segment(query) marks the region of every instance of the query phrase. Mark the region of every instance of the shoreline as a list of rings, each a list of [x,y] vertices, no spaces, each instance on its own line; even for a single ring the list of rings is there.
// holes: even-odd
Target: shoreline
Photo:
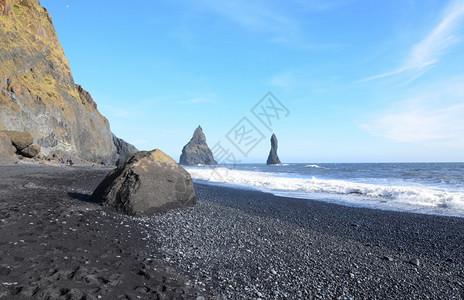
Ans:
[[[0,232],[2,239],[0,246],[0,298],[12,299],[30,296],[41,298],[75,297],[85,295],[87,299],[126,299],[130,297],[173,299],[234,299],[381,298],[464,298],[464,218],[378,210],[344,206],[312,200],[282,197],[260,192],[195,183],[198,200],[196,207],[175,210],[145,218],[128,217],[87,201],[90,195],[109,170],[87,167],[57,167],[38,165],[0,166]],[[419,265],[409,263],[412,258],[418,259]]]
[[[396,209],[389,207],[378,207],[371,204],[364,204],[345,202],[340,201],[336,200],[326,199],[316,199],[310,198],[304,195],[299,196],[290,194],[286,195],[286,192],[275,192],[263,190],[253,187],[248,187],[224,183],[218,182],[211,182],[205,181],[201,179],[193,179],[194,185],[203,185],[229,189],[239,190],[262,193],[268,194],[273,196],[278,197],[293,199],[299,199],[303,200],[319,202],[336,205],[338,206],[355,208],[366,209],[377,211],[382,211],[403,213],[407,213],[425,215],[429,215],[441,217],[445,217],[462,218],[464,219],[464,215],[456,214],[439,213],[435,211],[425,211],[419,208],[407,210],[398,208]]]

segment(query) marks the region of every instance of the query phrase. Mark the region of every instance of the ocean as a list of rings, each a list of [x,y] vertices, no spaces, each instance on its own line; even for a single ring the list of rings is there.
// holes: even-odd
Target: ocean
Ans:
[[[308,163],[304,164],[295,164],[272,165],[258,164],[238,164],[232,167],[190,166],[186,168],[195,182],[227,186],[236,188],[258,190],[280,196],[317,200],[351,206],[388,210],[451,216],[464,217],[464,163]]]

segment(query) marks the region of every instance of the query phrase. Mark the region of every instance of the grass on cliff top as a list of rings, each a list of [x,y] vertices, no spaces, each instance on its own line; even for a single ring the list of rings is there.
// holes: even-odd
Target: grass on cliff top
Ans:
[[[79,101],[79,95],[75,87],[73,82],[65,82],[57,81],[55,77],[59,76],[65,78],[71,74],[69,63],[65,56],[58,39],[49,15],[36,1],[13,0],[12,5],[14,16],[3,16],[0,20],[0,52],[19,52],[23,54],[17,57],[13,64],[7,62],[1,67],[8,68],[4,72],[10,75],[16,74],[19,81],[33,93],[45,100],[50,99],[56,105],[65,107],[61,96],[64,92],[70,95]],[[39,51],[45,56],[45,60],[35,63],[30,71],[17,66],[24,66],[22,60],[26,60],[30,57],[37,57]],[[49,68],[51,62],[54,66],[54,71]],[[18,73],[20,69],[24,70],[19,75]]]
[[[72,79],[70,66],[56,34],[50,15],[34,0],[12,0],[13,16],[1,16],[0,21],[0,52],[13,53],[22,53],[13,60],[9,60],[3,63],[0,72],[0,76],[5,76],[14,80],[18,80],[20,85],[28,89],[32,95],[39,96],[47,106],[60,108],[67,112],[73,98],[78,103],[83,103],[89,111],[95,112],[102,122],[106,122],[105,118],[94,108],[86,102],[82,101]],[[30,57],[35,63],[29,67],[24,67],[29,65]]]

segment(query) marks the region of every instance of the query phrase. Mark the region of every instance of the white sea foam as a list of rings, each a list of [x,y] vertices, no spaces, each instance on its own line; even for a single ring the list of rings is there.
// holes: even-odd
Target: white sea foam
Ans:
[[[307,165],[304,167],[311,168],[317,168],[326,169],[318,165],[314,164],[309,164],[311,165]]]
[[[250,188],[272,193],[277,195],[320,200],[342,204],[393,210],[412,211],[427,213],[459,216],[464,217],[464,190],[460,189],[452,190],[440,187],[417,184],[392,182],[382,182],[370,183],[340,180],[333,180],[313,178],[290,177],[278,173],[235,170],[224,168],[187,168],[193,179],[209,183],[220,184],[244,188]]]

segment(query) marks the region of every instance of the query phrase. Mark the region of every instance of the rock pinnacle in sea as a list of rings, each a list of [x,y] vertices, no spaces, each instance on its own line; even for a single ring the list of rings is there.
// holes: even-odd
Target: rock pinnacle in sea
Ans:
[[[206,138],[201,127],[202,126],[198,126],[193,135],[190,141],[183,147],[181,156],[180,157],[180,165],[196,165],[200,164],[207,165],[217,165],[217,163],[214,159],[212,152],[208,146],[206,142]]]
[[[276,137],[274,133],[271,138],[271,148],[267,161],[267,165],[278,164],[279,164],[280,166],[281,162],[277,154],[278,142]]]

